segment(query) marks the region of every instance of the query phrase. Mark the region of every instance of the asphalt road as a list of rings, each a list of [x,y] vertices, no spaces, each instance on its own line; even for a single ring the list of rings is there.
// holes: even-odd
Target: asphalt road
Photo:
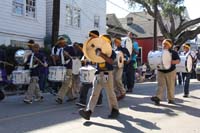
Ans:
[[[78,112],[79,108],[75,104],[75,102],[66,102],[61,105],[56,104],[54,96],[48,93],[44,94],[45,100],[42,102],[35,102],[30,105],[22,103],[23,96],[10,96],[0,102],[0,133],[21,133],[25,132],[38,133],[103,133],[144,133],[142,132],[150,133],[200,133],[200,83],[193,79],[190,88],[191,90],[189,98],[183,98],[183,93],[182,86],[176,86],[176,104],[172,105],[167,103],[166,98],[161,104],[161,106],[156,106],[150,101],[150,97],[155,94],[156,86],[156,82],[149,82],[136,84],[135,88],[132,94],[127,94],[126,98],[119,102],[120,110],[120,115],[118,119],[114,120],[108,119],[109,112],[106,97],[104,93],[104,99],[102,107],[96,107],[90,121],[86,121],[79,116]]]

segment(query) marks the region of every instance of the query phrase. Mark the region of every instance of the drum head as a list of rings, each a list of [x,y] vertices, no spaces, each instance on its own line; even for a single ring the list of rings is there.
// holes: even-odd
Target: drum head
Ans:
[[[167,50],[163,50],[162,53],[162,61],[164,69],[169,69],[171,66],[171,62],[172,58],[170,52]]]
[[[115,51],[115,52],[117,56],[116,60],[117,64],[118,67],[121,68],[124,66],[124,57],[122,52],[120,51]]]
[[[112,52],[112,48],[110,44],[103,39],[101,38],[96,38],[88,40],[87,40],[85,44],[84,42],[83,49],[84,55],[91,61],[98,63],[102,63],[106,61],[101,57],[97,55],[96,54],[96,49],[101,49],[102,53],[106,54],[109,58],[111,56]]]
[[[81,67],[81,63],[80,59],[76,58],[74,59],[72,59],[72,72],[74,75],[78,75],[79,74],[79,70]]]
[[[123,47],[127,48],[131,56],[132,50],[132,46],[133,48],[132,40],[128,37],[124,37],[126,38],[122,38],[122,47]]]
[[[187,60],[187,65],[186,63],[187,69],[186,68],[187,72],[191,72],[192,71],[192,67],[193,63],[192,64],[192,59],[191,55],[188,55]]]

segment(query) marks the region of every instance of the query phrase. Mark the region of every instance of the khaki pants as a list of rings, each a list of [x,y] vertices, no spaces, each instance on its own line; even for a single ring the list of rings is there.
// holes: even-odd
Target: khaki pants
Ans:
[[[127,93],[126,92],[126,91],[122,82],[122,80],[123,68],[115,68],[113,72],[114,80],[114,89],[116,94],[119,95]]]
[[[109,74],[106,76],[105,77],[105,72],[101,72],[97,75],[95,77],[93,83],[92,93],[90,97],[89,102],[87,106],[87,109],[85,110],[91,110],[93,112],[99,97],[100,93],[103,87],[104,88],[105,88],[107,96],[110,112],[113,108],[118,109],[118,104],[115,93],[113,87],[113,71],[105,71]]]
[[[157,92],[156,96],[161,100],[163,99],[163,95],[165,87],[167,88],[167,96],[168,100],[174,100],[175,83],[176,79],[176,72],[174,69],[174,71],[167,73],[165,73],[158,71],[157,75],[158,73],[157,81],[158,79],[158,85]]]
[[[67,95],[69,99],[77,98],[79,94],[80,90],[80,77],[81,76],[77,75],[72,74],[72,86],[67,93]]]
[[[40,98],[42,96],[41,93],[38,82],[39,80],[40,79],[36,76],[32,76],[34,77],[31,77],[31,80],[29,85],[28,88],[27,92],[25,94],[25,98],[29,100],[32,100],[34,95],[36,99],[37,98]]]
[[[60,87],[58,94],[57,95],[58,99],[59,98],[63,100],[64,100],[64,98],[70,89],[71,87],[72,89],[72,69],[67,69],[67,70],[66,74],[65,79],[62,83],[61,89]]]

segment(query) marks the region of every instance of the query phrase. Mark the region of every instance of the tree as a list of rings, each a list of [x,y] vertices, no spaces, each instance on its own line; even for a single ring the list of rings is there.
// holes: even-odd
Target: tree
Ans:
[[[53,46],[56,42],[58,37],[59,32],[59,28],[60,16],[60,0],[53,0],[53,10],[52,25],[52,44]]]
[[[137,4],[138,4],[147,11],[148,14],[154,18],[157,17],[157,21],[162,34],[165,38],[169,38],[173,41],[175,45],[179,45],[180,46],[188,40],[193,39],[200,33],[200,18],[195,19],[193,20],[187,19],[185,15],[186,13],[186,8],[183,4],[184,0],[127,0],[129,5],[132,7],[133,7]],[[165,19],[168,19],[170,22],[169,28],[165,26]],[[158,11],[156,15],[154,13],[154,8],[157,8]],[[156,7],[154,6],[157,1],[157,5]],[[179,20],[178,23],[177,25],[177,20]]]

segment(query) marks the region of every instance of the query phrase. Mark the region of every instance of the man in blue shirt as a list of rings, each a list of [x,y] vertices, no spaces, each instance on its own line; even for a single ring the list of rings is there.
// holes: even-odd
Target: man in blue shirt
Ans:
[[[139,48],[138,44],[135,40],[134,36],[132,32],[130,32],[129,31],[128,36],[132,41],[133,45],[132,48],[132,52],[130,54],[130,58],[128,62],[127,63],[126,73],[127,79],[127,90],[128,88],[127,92],[132,92],[133,87],[134,89],[135,77],[135,71],[137,67],[137,55],[139,52]]]

